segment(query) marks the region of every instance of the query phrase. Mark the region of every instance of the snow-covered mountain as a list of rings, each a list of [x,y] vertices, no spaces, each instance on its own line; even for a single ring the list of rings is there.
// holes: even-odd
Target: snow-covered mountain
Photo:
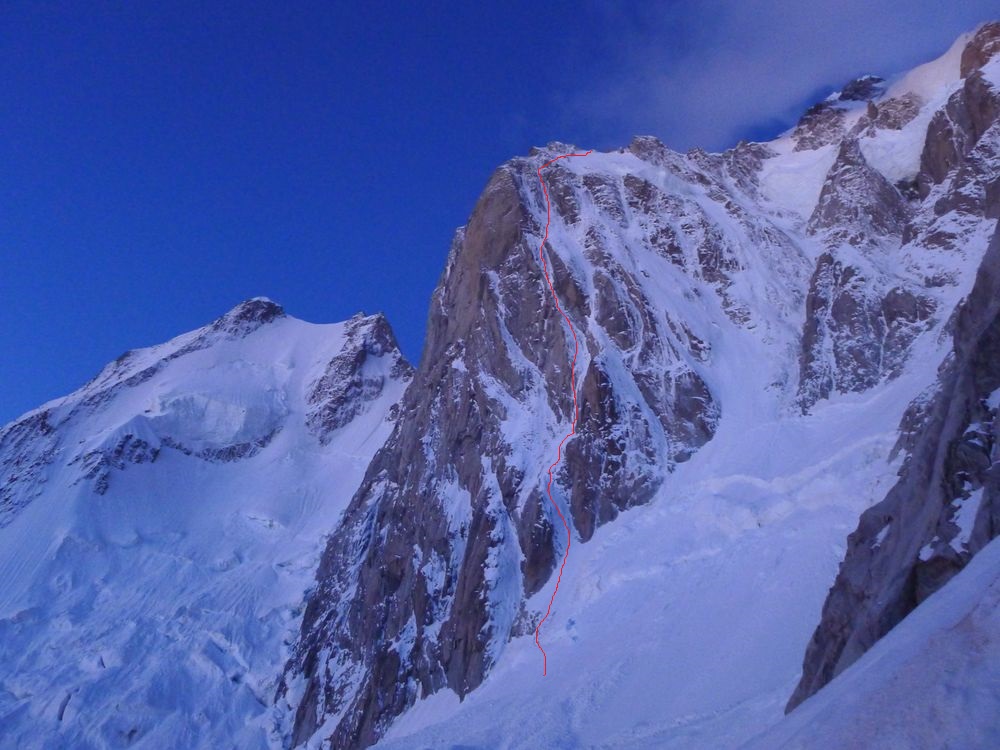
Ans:
[[[14,748],[178,747],[270,747],[267,710],[301,615],[303,597],[312,582],[324,535],[333,528],[371,459],[390,432],[392,412],[411,375],[384,318],[359,316],[339,325],[310,325],[286,316],[275,303],[260,299],[243,303],[212,324],[158,346],[126,353],[77,392],[41,407],[0,431],[0,465],[3,471],[0,540],[0,746]]]
[[[822,619],[807,653],[803,678],[789,705],[793,708],[843,670],[967,564],[993,538],[1000,535],[1000,500],[995,463],[1000,382],[1000,236],[996,235],[981,262],[974,287],[951,318],[946,332],[954,341],[930,395],[914,403],[908,413],[900,447],[907,450],[907,462],[896,485],[883,502],[866,512],[851,539],[847,557],[825,606]],[[928,199],[935,200],[932,227],[965,224],[981,213],[989,220],[1000,216],[1000,96],[996,87],[1000,79],[1000,58],[984,64],[1000,47],[1000,27],[994,25],[982,28],[963,50],[960,64],[965,80],[931,122],[922,162],[929,171],[921,176]],[[932,235],[932,241],[952,246],[947,235]]]
[[[316,327],[286,318],[273,302],[248,301],[207,328],[120,359],[79,392],[23,417],[0,432],[0,575],[0,659],[0,721],[23,746],[139,747],[632,748],[841,747],[895,733],[863,735],[873,702],[842,696],[897,696],[901,706],[929,648],[970,696],[926,721],[909,713],[914,747],[929,747],[959,721],[971,737],[1000,737],[984,706],[1000,706],[994,661],[947,661],[965,643],[952,635],[955,611],[970,613],[970,640],[995,642],[996,456],[999,246],[987,251],[1000,210],[1000,23],[961,37],[943,57],[891,79],[861,77],[808,110],[794,129],[769,143],[742,143],[723,154],[677,153],[647,136],[623,149],[557,161],[543,171],[552,211],[545,256],[556,294],[580,341],[575,380],[571,377],[573,338],[547,287],[538,255],[548,213],[536,170],[574,147],[556,142],[500,166],[453,244],[431,306],[424,354],[415,372],[402,360],[382,317]],[[568,540],[545,490],[546,471],[573,419],[573,386],[580,419],[555,475],[554,497],[570,523],[572,546],[555,604],[539,635],[549,656],[547,677],[534,638]]]
[[[550,677],[541,678],[541,659],[530,636],[549,600],[566,543],[542,477],[571,421],[570,332],[549,297],[536,255],[547,213],[535,170],[555,156],[579,149],[557,143],[500,167],[455,241],[432,305],[426,349],[392,434],[329,542],[281,693],[288,742],[344,748],[370,745],[389,731],[386,747],[727,746],[780,718],[825,593],[858,515],[886,493],[899,466],[892,451],[906,406],[931,384],[949,346],[944,328],[971,285],[994,230],[999,62],[991,54],[1000,26],[962,38],[940,59],[889,82],[866,76],[809,110],[795,129],[771,144],[741,144],[725,154],[674,153],[653,138],[637,138],[627,149],[558,161],[544,172],[554,211],[546,251],[558,295],[581,341],[578,387],[580,426],[557,473],[556,490],[577,539],[547,631]]]
[[[943,364],[933,400],[918,400],[907,420],[920,426],[902,439],[911,444],[900,478],[885,499],[866,511],[850,539],[846,558],[824,606],[822,619],[807,652],[803,677],[790,703],[791,709],[819,690],[784,722],[755,741],[754,748],[873,747],[993,748],[1000,737],[1000,539],[1000,474],[997,439],[1000,429],[1000,233],[994,235],[972,291],[957,311],[953,324],[953,349]]]

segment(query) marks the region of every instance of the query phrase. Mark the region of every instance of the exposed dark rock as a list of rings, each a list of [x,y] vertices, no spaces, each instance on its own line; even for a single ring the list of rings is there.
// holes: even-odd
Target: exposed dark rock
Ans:
[[[285,311],[281,306],[266,298],[259,297],[242,302],[211,325],[213,330],[225,332],[230,335],[242,337],[278,318],[285,316]]]
[[[657,138],[653,136],[635,136],[629,146],[629,151],[634,154],[639,158],[655,164],[660,164],[667,160],[672,158],[672,152]]]
[[[990,218],[1000,218],[1000,123],[995,123],[986,130],[969,151],[959,162],[954,172],[952,189],[946,191],[934,204],[935,216],[945,216],[953,212],[960,214]]]
[[[809,285],[800,362],[799,400],[804,410],[834,392],[861,391],[870,388],[884,378],[897,375],[915,336],[926,328],[934,305],[915,288],[908,288],[878,271],[878,264],[867,262],[865,253],[879,254],[888,239],[897,244],[907,225],[909,211],[905,198],[882,175],[869,166],[855,140],[843,142],[806,229],[822,238],[828,249],[818,260]]]
[[[835,392],[858,392],[872,387],[883,378],[897,375],[906,358],[908,347],[930,317],[934,307],[929,300],[906,288],[895,287],[883,292],[864,271],[838,260],[834,252],[829,252],[820,257],[811,282],[806,304],[806,323],[803,331],[799,399],[804,410]]]
[[[876,97],[884,91],[884,79],[878,76],[872,75],[866,75],[853,80],[844,86],[837,98],[841,101],[868,101]]]
[[[818,202],[807,224],[809,234],[823,234],[828,244],[836,242],[861,247],[875,243],[884,238],[901,236],[908,216],[908,207],[899,192],[882,174],[870,167],[861,150],[857,140],[850,139],[843,142],[823,185]]]
[[[873,101],[868,102],[866,113],[850,131],[849,137],[874,136],[877,130],[884,129],[899,130],[913,120],[919,112],[923,103],[914,93],[907,93],[900,96],[881,101],[877,104]]]
[[[764,160],[775,155],[774,151],[766,144],[741,141],[735,147],[725,152],[724,156],[726,172],[741,189],[752,195],[756,195],[758,186],[758,176]]]
[[[408,380],[412,375],[412,368],[400,353],[393,331],[382,314],[366,317],[359,314],[345,324],[346,341],[342,350],[327,366],[322,376],[310,386],[307,401],[309,408],[306,420],[307,425],[319,438],[321,443],[327,443],[335,431],[347,424],[367,409],[381,394],[388,378]]]
[[[807,109],[797,124],[793,134],[796,144],[795,151],[813,150],[823,146],[839,142],[844,135],[846,114],[845,110],[834,102],[824,101],[816,104]]]
[[[122,470],[129,464],[140,464],[155,461],[162,447],[159,441],[151,442],[145,438],[126,433],[115,443],[106,449],[89,451],[76,459],[82,463],[83,471],[82,479],[91,480],[95,494],[102,495],[106,493],[110,484],[111,470]]]
[[[583,178],[583,183],[596,207],[605,214],[613,218],[621,226],[627,226],[625,210],[622,200],[621,192],[610,176],[594,174],[585,174]]]
[[[822,618],[805,655],[802,679],[788,705],[789,711],[844,670],[926,598],[943,585],[992,539],[1000,534],[1000,471],[997,464],[1000,375],[1000,234],[995,234],[980,268],[973,290],[955,318],[953,352],[939,375],[939,391],[929,404],[917,403],[904,420],[901,440],[911,447],[898,482],[883,501],[866,511],[848,541],[847,555],[824,606]]]
[[[50,413],[46,408],[34,412],[0,429],[0,528],[9,524],[13,519],[40,491],[40,487],[44,480],[44,469],[54,460],[59,444],[59,435],[50,420]]]
[[[330,715],[342,716],[328,734],[334,749],[367,746],[416,698],[447,687],[462,697],[480,684],[505,642],[532,618],[517,602],[546,584],[566,541],[538,475],[525,476],[502,424],[545,403],[559,424],[568,425],[573,416],[569,365],[574,345],[540,270],[537,243],[542,231],[534,217],[544,203],[534,170],[552,156],[547,148],[531,159],[512,162],[494,173],[464,230],[459,232],[432,303],[426,347],[392,436],[371,464],[339,530],[331,537],[280,696],[296,708],[291,743],[304,743]],[[555,495],[566,499],[575,533],[582,541],[625,508],[647,501],[674,462],[687,459],[714,431],[719,412],[706,386],[685,363],[686,354],[662,342],[670,337],[634,274],[607,252],[599,223],[587,232],[587,255],[596,265],[592,289],[552,246],[545,249],[546,263],[562,308],[574,323],[581,350],[578,427],[556,474]],[[619,226],[653,218],[664,196],[646,183],[627,183],[607,175],[582,176],[555,164],[544,172],[556,221],[569,228],[583,221],[581,206],[588,201],[603,222]],[[609,360],[619,374],[609,377]]]
[[[951,96],[946,106],[934,114],[929,125],[921,158],[920,172],[918,178],[922,197],[926,197],[933,186],[942,182],[952,170],[962,165],[983,134],[996,122],[1000,111],[1000,92],[977,71],[967,77],[962,87]]]
[[[309,739],[326,715],[345,712],[329,738],[335,748],[372,745],[390,721],[421,693],[427,694],[447,686],[462,696],[479,683],[485,670],[486,647],[493,633],[482,633],[489,593],[482,570],[498,535],[513,533],[506,503],[497,488],[497,477],[505,474],[497,424],[485,416],[500,408],[470,372],[485,368],[514,394],[531,386],[525,374],[507,364],[497,305],[502,295],[488,272],[493,269],[529,266],[530,251],[522,237],[526,222],[513,172],[503,168],[493,176],[450,257],[443,281],[435,293],[424,357],[401,408],[402,420],[368,471],[345,516],[341,530],[331,538],[319,574],[319,587],[305,613],[302,639],[288,671],[306,679],[306,689],[297,706],[292,739],[295,745]],[[557,320],[531,322],[525,314],[531,338],[548,339],[555,360],[567,362],[566,344]],[[532,270],[528,306],[548,307],[539,273]],[[411,620],[415,629],[401,660],[394,641]],[[467,514],[451,517],[443,502],[448,492],[460,495],[452,501],[467,506]],[[482,461],[485,455],[496,456],[488,482]],[[349,676],[358,681],[359,689],[346,692],[341,682]],[[568,373],[552,371],[552,378],[565,387]],[[424,630],[431,624],[440,629],[436,636]],[[452,365],[460,353],[461,370]]]
[[[980,69],[1000,51],[1000,22],[989,22],[979,27],[963,51],[960,62],[960,74],[964,79]]]

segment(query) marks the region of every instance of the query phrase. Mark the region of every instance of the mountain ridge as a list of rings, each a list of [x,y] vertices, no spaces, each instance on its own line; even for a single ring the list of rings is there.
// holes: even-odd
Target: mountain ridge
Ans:
[[[636,138],[629,147],[546,170],[554,224],[547,249],[559,298],[581,336],[581,431],[567,446],[565,469],[556,482],[578,539],[585,543],[619,514],[662,495],[673,471],[710,445],[731,404],[718,380],[738,349],[749,362],[774,361],[759,408],[786,414],[797,408],[807,415],[834,397],[892,387],[913,360],[914,347],[939,358],[940,344],[930,340],[971,284],[987,237],[994,231],[983,204],[956,203],[954,185],[942,185],[922,154],[938,147],[933,114],[960,95],[993,97],[991,85],[975,70],[961,77],[960,58],[979,33],[961,38],[943,58],[917,72],[808,112],[797,127],[771,144],[743,144],[723,154],[674,153],[653,137]],[[561,547],[552,536],[553,522],[537,504],[541,453],[519,425],[539,416],[528,404],[548,403],[544,432],[553,441],[568,416],[551,394],[566,392],[567,334],[542,294],[530,251],[540,238],[544,207],[533,173],[538,165],[573,146],[554,142],[506,163],[492,176],[465,230],[459,230],[432,305],[428,345],[397,429],[352,502],[354,517],[332,536],[296,654],[287,667],[283,698],[296,711],[286,730],[292,745],[327,737],[334,748],[372,745],[415,702],[446,687],[468,699],[532,620],[533,597],[546,595]],[[483,457],[469,458],[458,443],[438,442],[437,429],[474,435]],[[409,418],[434,388],[476,408],[457,410],[441,395],[431,401],[436,417]],[[811,206],[794,193],[809,170],[819,176]],[[965,242],[977,248],[958,266],[948,255]],[[375,560],[395,561],[389,585]],[[983,172],[962,177],[964,186],[987,181]],[[923,201],[910,184],[933,184]],[[950,176],[965,157],[946,157]],[[950,275],[943,283],[934,276],[944,266]],[[429,436],[416,452],[416,435]]]
[[[722,153],[674,152],[653,136],[546,169],[552,224],[536,174],[541,163],[575,148],[556,141],[500,165],[454,239],[430,305],[424,351],[416,369],[407,364],[383,315],[359,316],[327,327],[301,323],[266,298],[249,299],[207,326],[118,359],[82,388],[0,428],[0,573],[14,582],[0,593],[0,655],[16,668],[0,681],[0,715],[26,747],[69,741],[96,747],[240,742],[241,747],[497,747],[580,746],[692,748],[738,747],[756,737],[781,736],[784,706],[813,694],[886,636],[917,604],[892,588],[915,569],[927,600],[970,578],[960,572],[995,535],[992,338],[973,334],[992,325],[1000,169],[1000,23],[961,36],[941,58],[887,80],[857,79],[812,108],[789,131],[768,143],[742,143]],[[541,245],[560,304],[578,335],[578,429],[554,478],[554,500],[571,526],[574,551],[547,628],[553,672],[540,682],[531,636],[550,597],[563,547],[555,512],[543,494],[544,472],[571,418],[570,336],[537,263]],[[947,455],[949,496],[911,491],[927,453]],[[888,619],[865,602],[893,600]],[[73,658],[53,662],[47,649],[53,642]],[[809,699],[824,721],[836,707]],[[906,523],[897,503],[920,506]]]
[[[11,667],[0,681],[0,710],[8,740],[24,747],[78,746],[117,747],[132,744],[219,746],[234,741],[245,747],[270,747],[267,708],[280,664],[312,579],[324,532],[337,524],[347,494],[388,433],[390,414],[411,374],[382,316],[358,316],[341,324],[311,325],[289,317],[273,301],[256,299],[241,303],[215,321],[161,345],[126,353],[72,395],[51,402],[0,430],[4,553],[0,558],[0,660]],[[326,387],[331,371],[346,390]]]

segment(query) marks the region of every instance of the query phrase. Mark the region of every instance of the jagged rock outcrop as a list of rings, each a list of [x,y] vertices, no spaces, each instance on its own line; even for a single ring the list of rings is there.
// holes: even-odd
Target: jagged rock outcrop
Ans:
[[[941,183],[952,170],[962,165],[985,131],[995,122],[1000,111],[1000,91],[977,70],[966,78],[963,87],[950,98],[946,107],[936,113],[930,122],[926,143],[921,159],[921,169],[918,179],[922,197],[928,196],[932,185]]]
[[[1000,50],[1000,22],[993,22],[983,23],[975,32],[964,48],[960,60],[960,74],[962,78],[966,78],[986,65]]]
[[[908,218],[907,205],[900,193],[884,176],[869,165],[856,139],[847,139],[841,143],[836,158],[827,175],[816,206],[807,224],[806,231],[813,235],[820,235],[825,245],[847,244],[853,247],[865,249],[883,244],[889,239],[898,239],[902,234]]]
[[[898,483],[885,499],[863,514],[857,530],[850,536],[846,558],[823,609],[822,620],[806,652],[802,678],[788,706],[792,709],[840,673],[932,593],[940,588],[992,539],[1000,534],[1000,469],[997,438],[1000,427],[1000,234],[995,234],[971,292],[954,320],[953,349],[940,372],[938,393],[929,405],[917,405],[921,426],[916,436],[908,436],[911,447]]]
[[[1000,112],[1000,93],[992,77],[984,75],[983,67],[992,61],[1000,46],[1000,24],[992,23],[981,27],[963,51],[961,65],[963,84],[949,99],[946,106],[934,114],[928,128],[917,181],[922,198],[931,192],[932,186],[942,183],[951,171],[962,166],[984,133],[995,123]],[[946,202],[940,209],[942,213],[950,209]]]
[[[0,505],[0,528],[9,524],[17,513],[42,491],[45,479],[44,470],[54,459],[59,446],[59,435],[52,423],[50,410],[43,408],[4,427],[0,432]]]
[[[403,357],[387,319],[381,314],[366,317],[360,313],[345,323],[345,345],[342,351],[328,363],[322,375],[311,385],[307,398],[309,409],[305,422],[324,444],[330,441],[332,433],[349,423],[379,399],[388,383],[394,380],[408,381],[412,376],[413,368]]]
[[[907,226],[910,212],[905,199],[887,179],[869,165],[855,139],[844,140],[823,185],[817,205],[807,224],[807,231],[820,239],[826,249],[818,260],[807,293],[800,371],[799,400],[804,410],[834,392],[861,391],[872,387],[884,377],[896,375],[905,360],[910,343],[926,326],[934,304],[922,295],[918,286],[901,284],[899,277],[887,274],[879,258],[893,245],[897,246]]]
[[[839,260],[834,253],[828,252],[821,255],[811,282],[806,305],[806,321],[802,341],[800,404],[806,409],[835,392],[857,392],[873,387],[883,378],[898,375],[906,359],[908,348],[919,333],[926,329],[934,306],[930,301],[905,287],[897,286],[884,291],[885,283],[869,269],[867,274],[856,266]]]
[[[867,104],[866,112],[850,130],[848,136],[855,139],[861,136],[875,136],[879,130],[887,129],[892,130],[900,130],[908,124],[918,115],[923,104],[919,96],[909,92],[896,97],[880,100],[878,104],[870,99]]]
[[[792,134],[796,151],[814,150],[826,146],[840,143],[847,133],[850,108],[860,102],[868,102],[869,119],[874,119],[877,110],[871,102],[885,91],[884,79],[873,75],[866,75],[848,82],[842,90],[811,106],[799,120]]]
[[[808,109],[800,119],[795,129],[793,136],[796,142],[795,149],[799,151],[812,150],[839,142],[845,132],[846,110],[834,100],[826,100],[815,104]]]
[[[870,74],[862,76],[847,83],[839,93],[837,99],[841,101],[862,101],[866,102],[871,100],[885,91],[885,79],[879,76]]]
[[[221,332],[233,337],[242,338],[256,330],[261,326],[268,324],[278,319],[285,317],[285,311],[280,305],[264,297],[258,297],[244,301],[212,323],[210,327],[212,331]]]

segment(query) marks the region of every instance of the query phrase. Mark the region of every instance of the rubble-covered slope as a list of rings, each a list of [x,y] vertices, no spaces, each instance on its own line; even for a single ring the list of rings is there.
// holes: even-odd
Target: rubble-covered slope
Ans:
[[[268,707],[284,655],[302,614],[301,601],[312,579],[324,534],[334,527],[370,460],[390,432],[392,411],[411,375],[384,318],[358,316],[343,324],[312,325],[288,317],[274,302],[258,299],[243,303],[212,324],[158,346],[126,353],[77,392],[48,404],[0,430],[0,518],[0,722],[5,748],[270,747]]]

